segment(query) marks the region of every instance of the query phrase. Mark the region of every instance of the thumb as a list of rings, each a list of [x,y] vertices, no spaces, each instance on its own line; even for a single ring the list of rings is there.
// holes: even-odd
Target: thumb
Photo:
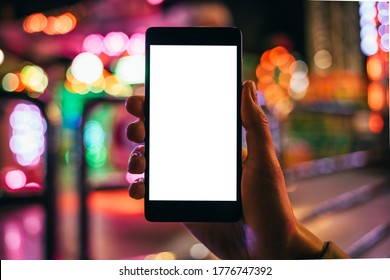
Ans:
[[[268,125],[268,121],[266,115],[259,105],[257,99],[257,94],[255,84],[253,81],[245,81],[242,89],[241,114],[242,124],[246,131],[246,137],[248,153],[248,161],[260,162],[262,161],[275,163],[277,160],[272,140],[272,136]]]

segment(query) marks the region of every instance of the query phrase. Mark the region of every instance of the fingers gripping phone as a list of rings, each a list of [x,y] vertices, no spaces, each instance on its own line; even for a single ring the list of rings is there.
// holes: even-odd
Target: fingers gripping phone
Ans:
[[[145,216],[149,221],[212,222],[228,222],[237,221],[241,216],[241,122],[240,117],[241,91],[241,33],[237,28],[191,27],[151,27],[146,32],[145,124],[146,133],[145,144],[145,155],[147,163],[145,174]]]

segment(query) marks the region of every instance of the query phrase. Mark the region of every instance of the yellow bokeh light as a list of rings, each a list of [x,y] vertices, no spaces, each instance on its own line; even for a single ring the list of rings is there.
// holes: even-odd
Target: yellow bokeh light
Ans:
[[[115,96],[128,96],[132,95],[133,91],[131,86],[123,84],[115,75],[110,75],[105,78],[106,84],[105,91],[109,94]]]
[[[3,77],[2,84],[3,89],[9,92],[11,92],[16,91],[19,86],[20,80],[19,82],[19,78],[16,74],[12,73],[8,73]]]
[[[161,252],[156,255],[154,259],[157,260],[175,260],[176,258],[175,254],[171,252]]]
[[[90,85],[90,91],[94,93],[99,93],[105,90],[106,86],[106,80],[102,74],[99,79]]]
[[[48,84],[48,78],[43,69],[37,66],[32,65],[28,65],[24,67],[23,68],[21,72],[21,80],[26,87],[29,91],[43,93],[46,88],[47,88]]]

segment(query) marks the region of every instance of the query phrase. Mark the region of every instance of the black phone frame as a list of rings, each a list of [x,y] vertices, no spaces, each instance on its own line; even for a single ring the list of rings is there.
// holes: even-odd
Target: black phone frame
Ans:
[[[242,129],[240,113],[241,101],[242,77],[242,38],[240,30],[234,27],[151,27],[146,31],[145,86],[145,150],[146,166],[144,182],[145,184],[145,216],[147,220],[157,222],[234,222],[239,220],[242,216],[241,192],[242,146]],[[237,197],[236,201],[158,201],[149,199],[149,135],[149,112],[150,105],[149,101],[150,95],[150,45],[232,45],[237,46],[237,126],[236,130],[237,140],[237,174],[236,179]]]

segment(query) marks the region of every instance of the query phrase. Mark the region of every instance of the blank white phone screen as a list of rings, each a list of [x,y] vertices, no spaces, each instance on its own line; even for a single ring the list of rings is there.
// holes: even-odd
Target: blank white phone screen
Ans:
[[[149,200],[176,201],[235,201],[237,197],[237,99],[237,46],[150,45],[150,89],[149,142]]]

